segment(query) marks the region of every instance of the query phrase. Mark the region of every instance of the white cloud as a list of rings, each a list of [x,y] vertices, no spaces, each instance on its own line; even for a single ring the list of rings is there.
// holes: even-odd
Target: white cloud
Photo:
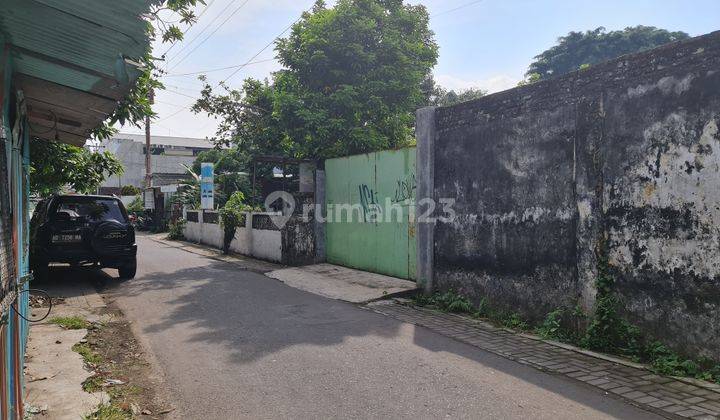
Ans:
[[[493,93],[516,87],[520,79],[504,74],[492,76],[486,79],[468,80],[445,74],[438,74],[434,76],[437,83],[447,89],[456,90],[465,90],[471,88],[479,88],[488,91],[488,93]]]

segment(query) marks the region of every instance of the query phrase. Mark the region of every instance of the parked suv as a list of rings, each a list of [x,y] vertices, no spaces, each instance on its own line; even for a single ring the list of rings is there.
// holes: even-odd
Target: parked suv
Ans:
[[[67,263],[73,266],[84,266],[118,268],[120,278],[129,279],[136,275],[136,252],[135,233],[123,204],[118,198],[106,196],[59,195],[39,202],[32,217],[30,225],[30,263],[35,277],[47,277],[49,263]]]

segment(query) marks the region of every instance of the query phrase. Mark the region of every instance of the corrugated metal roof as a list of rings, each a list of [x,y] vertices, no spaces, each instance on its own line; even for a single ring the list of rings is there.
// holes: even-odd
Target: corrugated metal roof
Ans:
[[[50,58],[74,64],[83,68],[99,72],[109,77],[115,77],[115,63],[119,54],[136,59],[143,56],[148,46],[145,32],[147,27],[141,16],[147,9],[146,1],[139,0],[112,1],[108,0],[3,0],[0,4],[0,28],[5,34],[6,41],[17,47],[29,50]]]
[[[0,43],[11,44],[15,80],[19,87],[32,93],[27,103],[30,107],[31,133],[39,137],[82,144],[89,134],[117,105],[116,101],[124,97],[140,73],[136,69],[123,61],[123,57],[137,61],[150,48],[146,33],[148,23],[141,16],[148,11],[150,0],[0,0]],[[131,82],[125,85],[117,71],[124,68]],[[46,82],[58,86],[53,89]]]

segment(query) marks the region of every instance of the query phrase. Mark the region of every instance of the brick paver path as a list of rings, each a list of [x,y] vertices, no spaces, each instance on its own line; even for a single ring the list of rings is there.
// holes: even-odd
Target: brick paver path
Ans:
[[[671,378],[657,375],[645,370],[597,358],[549,343],[535,339],[465,317],[411,306],[392,299],[369,304],[369,309],[408,323],[414,324],[512,360],[551,373],[562,375],[598,388],[606,392],[615,394],[635,405],[669,418],[720,419],[720,387],[709,389]]]

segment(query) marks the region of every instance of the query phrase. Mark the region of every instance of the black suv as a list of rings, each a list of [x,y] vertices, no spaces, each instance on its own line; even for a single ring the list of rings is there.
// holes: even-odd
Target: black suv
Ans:
[[[128,279],[135,277],[137,246],[135,242],[135,233],[123,204],[118,198],[105,196],[67,195],[59,195],[39,202],[33,214],[30,225],[30,262],[35,277],[40,278],[47,277],[49,263],[67,263],[73,266],[85,266],[117,268],[121,278]]]

